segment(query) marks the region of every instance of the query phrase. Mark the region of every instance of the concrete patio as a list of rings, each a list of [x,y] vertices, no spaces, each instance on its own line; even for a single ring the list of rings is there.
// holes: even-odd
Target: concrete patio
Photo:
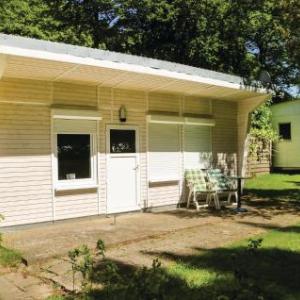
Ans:
[[[10,248],[19,250],[29,265],[39,262],[41,263],[50,259],[65,256],[69,250],[80,245],[85,244],[90,247],[94,247],[97,240],[102,239],[109,250],[117,247],[131,244],[155,238],[162,238],[167,236],[172,233],[179,232],[184,236],[187,231],[193,229],[210,228],[211,226],[216,229],[230,223],[237,227],[246,224],[262,224],[278,223],[279,226],[283,226],[292,222],[300,217],[300,212],[298,206],[291,203],[286,203],[257,200],[252,200],[251,206],[248,206],[248,212],[240,214],[236,214],[233,206],[218,211],[203,209],[199,211],[182,209],[164,212],[150,213],[139,213],[125,214],[117,216],[103,217],[94,217],[79,219],[75,219],[14,229],[14,228],[6,230],[4,237],[4,245]],[[237,239],[245,235],[241,227],[240,234],[235,233]],[[284,215],[289,216],[284,219]]]

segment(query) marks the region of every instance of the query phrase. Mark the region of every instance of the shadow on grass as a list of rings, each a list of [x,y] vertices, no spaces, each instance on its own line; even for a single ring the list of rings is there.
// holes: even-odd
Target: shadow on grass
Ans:
[[[203,270],[218,274],[217,278],[205,285],[197,287],[193,295],[206,295],[213,296],[225,294],[230,295],[230,299],[249,299],[241,297],[235,288],[236,284],[234,276],[242,276],[241,280],[248,280],[254,289],[259,289],[259,293],[265,295],[266,299],[299,299],[300,293],[300,288],[299,284],[300,278],[300,253],[288,251],[275,248],[271,249],[260,249],[254,254],[248,251],[242,246],[237,248],[223,248],[213,249],[208,251],[200,248],[195,248],[202,254],[196,255],[180,255],[170,252],[148,252],[149,255],[162,257],[180,264],[186,268],[194,271]]]
[[[237,222],[240,224],[248,225],[253,227],[260,228],[268,230],[274,230],[279,232],[292,233],[299,233],[300,235],[300,226],[296,226],[280,227],[275,225],[262,223],[250,222],[242,221]]]
[[[274,197],[266,196],[271,194],[267,191],[262,192],[259,196],[255,193],[248,190],[246,194],[242,197],[242,204],[248,208],[248,212],[242,214],[238,214],[239,218],[254,217],[261,217],[265,219],[271,220],[275,216],[283,214],[300,215],[300,191],[297,189],[297,196],[295,192],[291,192],[290,196],[285,192]],[[195,218],[199,218],[216,217],[224,219],[232,219],[236,218],[237,214],[235,210],[235,205],[224,207],[218,211],[214,209],[204,208],[197,211],[194,209],[189,209],[181,208],[176,210],[157,213],[162,215],[166,214],[185,219]]]
[[[282,190],[268,189],[244,189],[244,194],[249,197],[259,198],[266,199],[275,200],[296,201],[300,201],[300,189],[286,189]]]
[[[136,278],[137,268],[128,265],[114,260],[129,283],[125,289],[121,280],[118,285],[112,285],[107,289],[98,289],[90,293],[91,299],[139,299],[143,300],[162,299],[212,299],[230,299],[234,300],[265,299],[273,300],[286,299],[299,299],[300,293],[299,283],[300,279],[300,253],[274,248],[261,249],[254,251],[242,246],[234,248],[218,248],[210,250],[199,248],[194,249],[196,253],[192,255],[182,255],[170,252],[147,251],[143,254],[163,258],[180,266],[179,271],[169,271],[163,268],[154,276],[147,277],[142,271]],[[205,282],[201,278],[203,271],[216,274]],[[192,283],[188,281],[189,272],[193,272],[195,281]],[[229,298],[217,298],[221,295],[225,295]],[[258,298],[261,294],[265,298]]]

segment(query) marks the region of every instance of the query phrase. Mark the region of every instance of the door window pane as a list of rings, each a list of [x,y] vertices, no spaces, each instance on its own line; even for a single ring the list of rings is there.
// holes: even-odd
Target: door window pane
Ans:
[[[58,166],[58,180],[71,180],[78,179],[91,178],[91,136],[88,134],[57,134],[57,144]]]
[[[135,130],[125,130],[111,129],[110,132],[110,153],[135,153],[136,151],[135,136]]]

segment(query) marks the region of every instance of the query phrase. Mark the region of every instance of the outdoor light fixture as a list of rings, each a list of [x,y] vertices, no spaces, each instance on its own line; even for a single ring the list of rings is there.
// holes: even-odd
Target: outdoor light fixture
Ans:
[[[127,111],[124,105],[121,105],[120,109],[119,110],[119,118],[120,122],[126,122],[127,115]]]

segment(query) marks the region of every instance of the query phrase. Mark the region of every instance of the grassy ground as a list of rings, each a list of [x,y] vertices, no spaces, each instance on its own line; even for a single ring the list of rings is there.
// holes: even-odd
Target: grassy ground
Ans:
[[[0,246],[0,266],[9,267],[14,267],[20,264],[22,258],[20,253],[14,250],[5,248],[5,247]]]
[[[291,200],[300,201],[300,174],[295,174],[291,175],[287,174],[269,174],[267,175],[262,175],[252,179],[246,181],[245,188],[245,193],[250,194],[260,197],[265,198],[272,200]]]
[[[251,190],[272,190],[276,191],[281,190],[299,190],[300,192],[300,174],[295,175],[283,174],[268,174],[266,175],[262,175],[246,181],[245,188]]]
[[[261,246],[257,251],[253,251],[247,247],[248,241],[244,241],[224,248],[220,248],[207,251],[200,250],[198,255],[185,257],[175,256],[173,258],[176,262],[169,267],[168,271],[172,276],[180,278],[188,284],[191,289],[228,291],[228,287],[236,285],[236,273],[241,275],[246,284],[259,289],[258,293],[268,294],[269,298],[265,299],[300,299],[300,288],[299,284],[300,278],[300,224],[292,227],[274,229],[263,235],[255,237],[255,239],[263,238]],[[230,296],[235,292],[229,291]]]

